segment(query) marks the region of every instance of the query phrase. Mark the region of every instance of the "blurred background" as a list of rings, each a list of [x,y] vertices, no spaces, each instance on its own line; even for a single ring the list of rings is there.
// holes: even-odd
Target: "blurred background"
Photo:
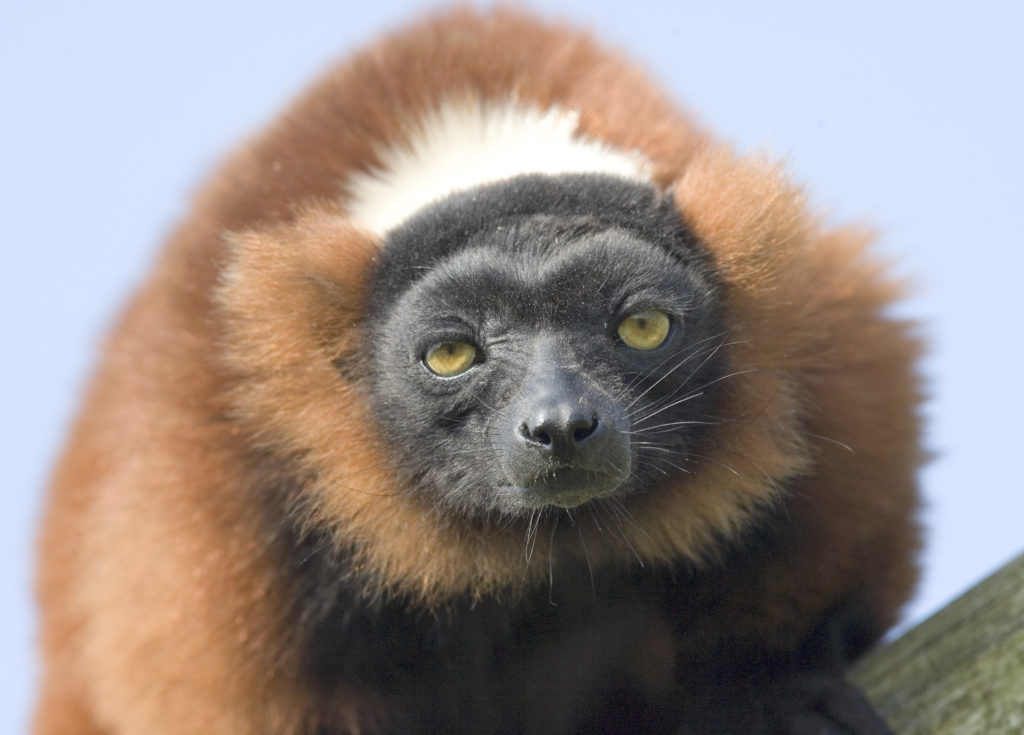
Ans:
[[[881,232],[878,247],[918,286],[898,314],[920,321],[931,350],[922,365],[929,395],[927,445],[936,457],[921,474],[928,533],[921,592],[907,610],[907,621],[917,622],[1024,549],[1024,480],[1011,461],[1021,451],[1024,393],[1021,389],[1024,251],[1021,233],[1024,114],[1024,4],[1012,1],[979,3],[870,0],[845,5],[799,0],[646,3],[603,0],[563,0],[525,6],[584,25],[637,60],[704,124],[744,151],[766,151],[785,160],[796,178],[807,184],[814,204],[835,222],[868,221]],[[320,0],[147,3],[95,0],[89,3],[39,0],[5,4],[0,29],[0,219],[3,254],[0,290],[5,348],[0,368],[2,446],[10,469],[0,517],[0,732],[25,732],[36,674],[31,586],[34,535],[48,474],[109,323],[146,270],[163,236],[187,211],[190,194],[226,152],[265,123],[329,63],[432,4],[383,0],[359,4]]]

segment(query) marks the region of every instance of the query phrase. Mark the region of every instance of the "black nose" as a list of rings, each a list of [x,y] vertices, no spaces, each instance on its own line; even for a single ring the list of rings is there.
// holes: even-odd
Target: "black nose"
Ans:
[[[597,416],[566,403],[557,403],[535,408],[530,417],[519,426],[520,436],[529,444],[537,448],[550,453],[557,459],[568,459],[592,437],[598,433],[600,424]]]
[[[609,495],[621,486],[629,474],[631,464],[629,441],[621,406],[579,369],[571,369],[539,359],[524,381],[518,394],[502,415],[496,450],[510,490],[509,501],[524,508],[554,507],[571,508],[592,499]],[[548,346],[553,352],[557,346]]]

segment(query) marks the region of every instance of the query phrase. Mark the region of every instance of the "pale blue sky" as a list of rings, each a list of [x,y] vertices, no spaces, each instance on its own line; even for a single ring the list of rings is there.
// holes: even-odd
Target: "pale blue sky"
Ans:
[[[1020,322],[1024,319],[1021,178],[1024,167],[1024,4],[1017,2],[893,2],[825,3],[814,1],[663,3],[564,0],[535,6],[583,22],[642,62],[688,109],[743,150],[769,150],[784,158],[818,205],[837,220],[866,219],[881,230],[880,245],[920,287],[900,312],[921,320],[932,347],[924,367],[930,392],[928,445],[938,456],[922,475],[929,532],[922,592],[907,614],[917,621],[1024,548],[1024,482],[1015,465],[1024,437]],[[30,578],[34,527],[47,473],[107,325],[141,276],[161,239],[186,210],[189,194],[224,152],[269,119],[328,62],[425,5],[393,0],[354,4],[313,0],[167,3],[39,1],[7,4],[0,27],[0,207],[5,261],[0,292],[6,348],[0,367],[4,412],[2,445],[12,468],[0,515],[0,652],[0,732],[24,732],[34,679]]]

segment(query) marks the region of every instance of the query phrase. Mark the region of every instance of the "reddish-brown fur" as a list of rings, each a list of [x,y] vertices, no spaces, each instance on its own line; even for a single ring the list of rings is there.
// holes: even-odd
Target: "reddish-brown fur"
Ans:
[[[735,581],[702,634],[770,648],[792,646],[823,613],[852,591],[863,597],[881,629],[890,624],[916,578],[917,389],[911,365],[918,351],[905,326],[881,316],[898,291],[866,254],[863,232],[826,229],[777,169],[717,147],[634,68],[580,35],[503,11],[481,15],[460,11],[436,17],[372,46],[325,77],[264,134],[241,149],[207,186],[116,328],[55,476],[42,535],[39,592],[43,613],[44,677],[35,733],[303,733],[307,696],[293,677],[282,573],[272,557],[265,521],[249,491],[257,482],[251,455],[277,456],[311,478],[303,489],[309,524],[327,525],[341,542],[354,541],[385,591],[431,606],[459,596],[516,595],[547,576],[547,564],[523,565],[521,528],[477,530],[420,510],[397,487],[374,431],[359,376],[340,377],[333,360],[365,346],[359,326],[367,271],[377,243],[348,224],[339,188],[348,176],[376,164],[376,150],[405,136],[408,122],[446,98],[468,94],[579,110],[583,134],[647,156],[714,260],[724,282],[729,371],[735,371],[722,424],[713,428],[717,453],[681,486],[631,502],[630,546],[594,534],[585,541],[593,564],[633,564],[633,550],[649,563],[712,560],[718,538],[739,533],[761,509],[783,501],[797,531],[792,549]],[[372,701],[341,692],[336,707],[354,723],[374,707]],[[575,533],[553,552],[572,557],[583,548]]]

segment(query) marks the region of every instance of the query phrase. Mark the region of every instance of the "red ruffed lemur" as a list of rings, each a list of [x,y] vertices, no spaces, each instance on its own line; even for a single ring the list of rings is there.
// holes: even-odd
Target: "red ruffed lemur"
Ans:
[[[891,625],[917,578],[918,344],[909,327],[886,314],[900,287],[868,253],[863,231],[827,227],[774,165],[732,153],[699,128],[631,65],[579,33],[510,10],[438,14],[380,41],[329,72],[268,129],[236,152],[203,190],[116,326],[56,473],[42,531],[39,583],[44,666],[35,735],[326,735],[392,733],[883,733],[887,727],[844,678],[845,667]]]

